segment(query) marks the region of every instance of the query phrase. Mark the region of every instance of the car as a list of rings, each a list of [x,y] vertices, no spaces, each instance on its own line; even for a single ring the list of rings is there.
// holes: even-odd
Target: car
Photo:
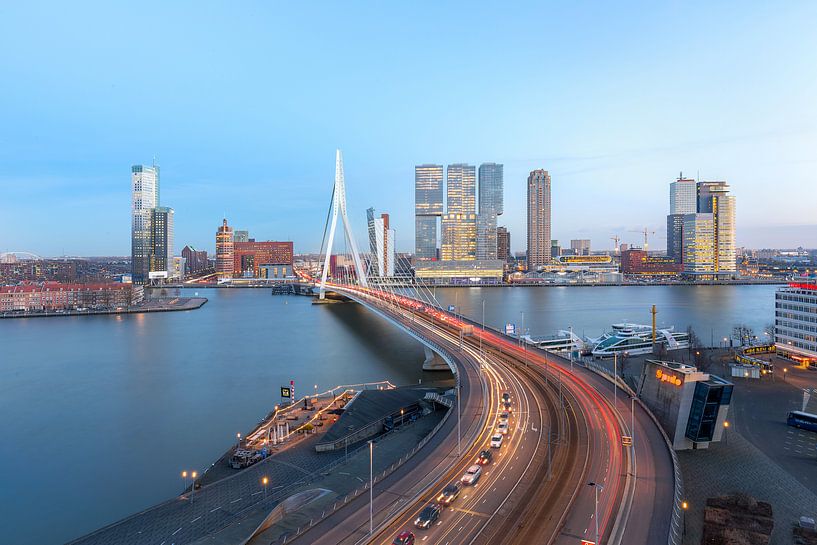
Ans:
[[[489,450],[483,450],[480,454],[477,462],[481,465],[487,465],[491,462],[492,458],[492,452]]]
[[[392,543],[392,545],[414,545],[415,541],[415,536],[412,532],[404,531],[397,536]]]
[[[505,422],[507,423],[509,419],[510,415],[508,412],[503,411],[499,416],[499,422],[501,423]]]
[[[497,426],[497,432],[503,435],[507,435],[509,431],[509,427],[507,422],[503,423],[499,423]]]
[[[504,409],[509,412],[512,411],[512,406],[510,402],[509,401],[505,401],[503,404]]]
[[[469,467],[461,478],[461,482],[466,485],[475,485],[479,479],[481,475],[481,467],[475,464]]]
[[[420,513],[414,524],[417,528],[424,529],[428,529],[439,517],[442,508],[437,503],[429,503]]]
[[[503,440],[503,436],[501,434],[497,434],[492,437],[490,443],[490,447],[493,448],[500,448],[502,444]]]
[[[457,497],[460,492],[461,488],[461,484],[456,482],[445,487],[438,497],[437,500],[440,504],[445,505],[450,505]]]
[[[510,400],[510,395],[507,391],[502,394],[502,398],[503,402],[509,402]]]

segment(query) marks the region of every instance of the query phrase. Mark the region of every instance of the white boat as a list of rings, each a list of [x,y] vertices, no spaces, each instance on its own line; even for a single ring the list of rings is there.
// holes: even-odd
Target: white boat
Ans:
[[[652,342],[652,327],[648,325],[626,323],[612,324],[612,331],[592,341],[593,347],[591,354],[597,358],[609,358],[615,355],[635,355],[652,353],[653,349]],[[656,330],[656,344],[664,345],[668,351],[689,348],[689,335],[685,332],[676,332],[672,326],[668,328],[660,328]]]
[[[558,330],[556,335],[546,336],[537,336],[523,335],[522,340],[527,344],[549,352],[562,353],[578,352],[579,353],[586,353],[588,347],[585,341],[570,331],[566,330]]]

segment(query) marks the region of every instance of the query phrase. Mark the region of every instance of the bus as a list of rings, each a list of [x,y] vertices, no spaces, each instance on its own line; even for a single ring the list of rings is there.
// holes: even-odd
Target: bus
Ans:
[[[817,415],[803,412],[801,411],[792,411],[788,413],[787,424],[794,427],[817,432]]]

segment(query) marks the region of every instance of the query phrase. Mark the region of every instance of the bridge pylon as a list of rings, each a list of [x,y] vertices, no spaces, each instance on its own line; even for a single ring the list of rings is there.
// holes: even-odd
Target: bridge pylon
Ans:
[[[339,148],[336,152],[336,163],[332,209],[332,218],[325,258],[321,278],[319,293],[319,299],[325,299],[326,284],[339,213],[340,214],[346,239],[350,247],[357,277],[358,284],[364,287],[368,287],[366,276],[347,214],[345,184],[342,154]]]

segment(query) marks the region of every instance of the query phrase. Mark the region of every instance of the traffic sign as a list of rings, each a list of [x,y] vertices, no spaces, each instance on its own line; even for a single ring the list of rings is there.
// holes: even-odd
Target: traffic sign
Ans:
[[[449,305],[448,307],[448,311],[451,312],[455,312],[455,308],[457,308],[453,305]]]
[[[291,399],[292,397],[292,391],[290,387],[281,387],[280,389],[281,393],[281,397],[284,398]]]

